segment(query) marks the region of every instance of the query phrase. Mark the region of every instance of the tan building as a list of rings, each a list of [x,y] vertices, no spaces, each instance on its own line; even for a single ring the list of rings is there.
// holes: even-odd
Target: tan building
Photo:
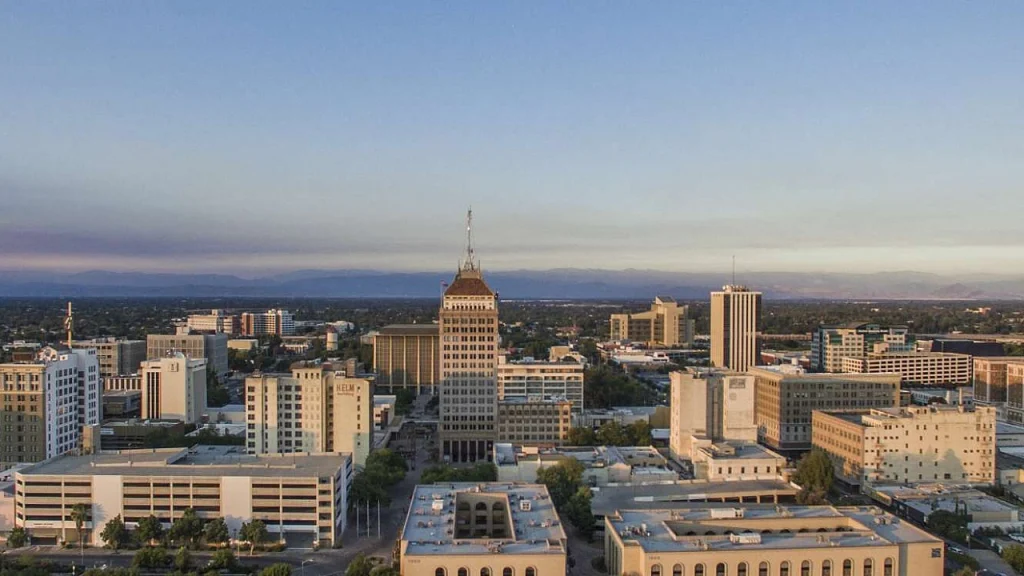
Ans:
[[[680,510],[637,510],[621,511],[605,516],[605,560],[610,574],[629,574],[649,576],[914,576],[943,574],[945,542],[935,536],[875,507],[790,506],[786,507],[766,507],[748,506],[735,508],[691,508]]]
[[[107,378],[103,378],[103,388],[105,393],[108,391],[141,391],[142,387],[142,379],[140,374],[136,373],[135,374],[116,376]]]
[[[77,349],[92,349],[96,351],[100,366],[100,375],[104,380],[117,376],[137,373],[141,362],[146,360],[146,342],[141,340],[119,340],[112,338],[99,338],[90,340],[73,342],[73,347]]]
[[[70,511],[77,504],[86,504],[88,512],[83,532],[85,541],[98,544],[106,522],[120,514],[128,529],[134,529],[142,518],[155,515],[166,529],[190,507],[203,519],[223,518],[233,533],[238,531],[243,523],[258,519],[264,522],[272,537],[287,541],[290,547],[311,547],[315,541],[328,546],[345,530],[348,486],[354,471],[349,454],[325,454],[274,456],[253,456],[238,452],[241,448],[204,446],[197,450],[175,448],[61,457],[24,468],[16,473],[16,496],[17,524],[25,529],[33,544],[55,544],[79,539]]]
[[[714,481],[771,480],[783,477],[786,464],[786,458],[754,442],[723,442],[715,443],[705,440],[694,447],[692,460],[695,478]]]
[[[272,309],[262,313],[253,313],[247,312],[240,315],[239,321],[240,333],[245,336],[275,335],[282,336],[295,335],[295,324],[294,317],[288,310]]]
[[[157,359],[172,355],[177,352],[183,353],[187,357],[191,359],[204,359],[215,374],[222,375],[228,373],[227,344],[228,336],[224,334],[176,334],[172,335],[150,334],[147,338],[147,359]]]
[[[833,460],[837,477],[852,485],[868,485],[882,483],[930,483],[948,481],[978,484],[993,484],[996,477],[995,408],[981,406],[972,412],[959,407],[933,405],[879,410],[837,412],[815,411],[813,417],[813,445],[826,451]]]
[[[755,377],[755,415],[758,428],[759,441],[776,450],[808,450],[812,444],[812,411],[863,410],[874,408],[890,408],[899,406],[899,374],[829,374],[791,373],[764,367],[750,369],[749,374]]]
[[[1024,357],[974,357],[973,362],[974,398],[976,402],[987,404],[999,404],[1007,401],[1007,365],[1012,364],[1024,364]]]
[[[499,443],[495,445],[495,462],[498,472],[498,480],[502,482],[517,482],[536,483],[538,471],[571,458],[583,465],[582,482],[591,486],[602,487],[612,484],[626,484],[635,485],[675,481],[680,478],[656,448],[649,446],[621,447],[614,446],[541,448]]]
[[[499,400],[497,413],[498,425],[498,442],[505,442],[529,446],[555,446],[564,444],[572,424],[572,403],[563,398],[531,396],[511,396]]]
[[[966,385],[972,382],[972,358],[968,355],[963,354],[934,352],[936,353],[889,353],[873,354],[861,357],[842,357],[842,373],[863,373],[868,374],[897,373],[901,374],[901,383],[905,385]]]
[[[760,363],[760,344],[759,337],[762,294],[742,286],[726,285],[721,292],[711,292],[710,358],[712,366],[742,372]]]
[[[403,576],[565,576],[567,540],[564,529],[545,486],[531,484],[473,484],[418,485],[413,494],[399,544],[400,571]]]
[[[1007,419],[1011,422],[1019,424],[1024,424],[1024,362],[1019,363],[1008,363],[1006,366],[1006,394],[1007,398],[1005,404]]]
[[[641,342],[654,347],[689,347],[693,344],[694,328],[694,321],[689,318],[688,306],[678,304],[672,297],[660,296],[655,298],[650,310],[645,312],[612,314],[610,318],[610,340],[626,340],[634,342]]]
[[[468,247],[466,259],[450,286],[445,290],[439,315],[441,342],[441,368],[439,442],[441,455],[444,460],[457,463],[492,459],[493,444],[497,439],[497,413],[498,316],[497,295],[484,281],[482,272],[474,261],[472,249]]]
[[[175,355],[142,362],[140,377],[141,389],[141,418],[148,419],[180,420],[188,424],[201,423],[202,417],[206,410],[207,378],[207,362],[202,359],[190,359],[180,352]]]
[[[337,369],[330,363],[297,363],[290,374],[263,374],[246,378],[247,451],[251,453],[262,454],[315,452],[347,452],[352,454],[354,466],[363,467],[373,445],[374,407],[372,380],[364,377],[346,377],[346,369]]]
[[[81,443],[81,432],[84,427],[100,423],[101,407],[99,363],[96,351],[91,349],[59,350],[49,347],[43,347],[37,351],[33,361],[0,364],[0,419],[4,423],[0,428],[0,470],[19,463],[37,462],[78,449]]]
[[[906,327],[883,327],[876,324],[855,322],[842,325],[828,326],[821,326],[812,334],[811,367],[814,371],[831,372],[843,372],[842,362],[844,357],[859,357],[883,353],[906,353],[913,352],[915,348],[913,337],[909,335]]]
[[[238,317],[233,315],[227,314],[224,310],[214,309],[208,314],[193,314],[188,316],[187,321],[187,327],[190,331],[231,334],[236,334],[240,332],[240,326]]]
[[[427,392],[435,395],[440,379],[440,333],[438,324],[406,324],[384,326],[373,336],[374,364],[374,371],[377,375],[376,384],[379,389],[385,387],[392,393],[401,388],[413,388],[418,394]]]
[[[497,372],[498,394],[499,398],[522,396],[558,397],[567,399],[572,404],[573,413],[582,414],[584,405],[584,364],[572,361],[550,361],[546,362],[532,360],[510,361],[503,355],[498,358]]]
[[[751,442],[757,441],[757,427],[755,417],[755,392],[754,377],[724,370],[690,369],[670,373],[670,418],[669,445],[672,458],[691,460],[695,458],[693,450],[697,445],[708,444],[728,440]]]

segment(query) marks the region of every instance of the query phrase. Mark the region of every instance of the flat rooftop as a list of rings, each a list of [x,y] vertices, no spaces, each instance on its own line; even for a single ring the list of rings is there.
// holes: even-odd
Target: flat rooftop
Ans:
[[[377,331],[379,335],[439,335],[439,324],[393,324],[381,328]]]
[[[1024,426],[1016,425],[1000,421],[996,421],[996,435],[1009,435],[1024,434]]]
[[[567,446],[548,448],[541,448],[514,446],[508,443],[495,445],[498,465],[514,465],[519,462],[536,461],[547,461],[554,462],[566,458],[573,458],[588,468],[598,468],[621,464],[636,467],[652,466],[657,467],[667,467],[667,459],[653,447],[649,446],[626,447],[622,446],[589,446],[575,447]]]
[[[647,553],[748,551],[753,554],[764,549],[822,548],[878,546],[889,546],[902,543],[929,542],[942,543],[940,539],[876,507],[791,506],[782,507],[750,505],[731,508],[694,508],[683,510],[635,510],[621,511],[608,518],[612,527],[627,544],[640,546]]]
[[[973,488],[969,485],[961,485],[936,483],[912,486],[896,485],[879,485],[871,487],[878,493],[893,500],[898,500],[907,506],[927,515],[936,510],[954,511],[957,506],[966,506],[968,512],[1014,514],[1017,507]]]
[[[781,497],[794,497],[801,489],[796,485],[779,479],[765,480],[711,481],[705,480],[684,480],[673,482],[632,485],[610,485],[593,488],[592,511],[598,516],[610,514],[618,510],[662,509],[687,506],[725,498],[735,498],[740,496],[752,499],[757,496],[764,498]]]
[[[717,460],[747,460],[775,458],[778,459],[784,459],[781,455],[767,448],[756,443],[743,443],[724,442],[714,444],[709,447],[701,447],[700,450],[710,458]]]
[[[416,486],[401,538],[407,542],[406,555],[490,554],[565,554],[565,533],[546,487],[542,485],[513,483],[451,483]],[[511,511],[510,520],[511,532],[504,537],[489,537],[458,538],[455,532],[457,525],[457,510],[466,509],[467,513],[474,513],[480,503],[485,503],[489,512]]]
[[[318,477],[334,475],[352,457],[348,453],[253,455],[245,454],[245,447],[199,445],[189,449],[173,448],[145,450],[129,450],[82,456],[61,456],[21,469],[20,474],[24,476],[49,475],[106,475],[167,477],[172,476],[197,476],[210,477],[233,476],[282,477],[304,478],[314,476]]]

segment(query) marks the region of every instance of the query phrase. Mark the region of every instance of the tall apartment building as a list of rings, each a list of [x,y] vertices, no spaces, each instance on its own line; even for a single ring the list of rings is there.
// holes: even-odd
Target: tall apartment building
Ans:
[[[948,385],[965,386],[972,382],[972,359],[969,355],[950,353],[911,353],[873,353],[867,356],[842,358],[842,372],[874,374],[885,373],[899,373],[903,385]]]
[[[440,378],[440,339],[439,324],[406,324],[381,327],[373,337],[375,383],[379,390],[385,386],[391,394],[402,388],[412,388],[419,394],[425,392],[436,394]]]
[[[42,461],[77,449],[80,445],[83,427],[99,424],[101,408],[99,363],[95,349],[58,350],[45,346],[39,350],[34,361],[0,364],[0,400],[2,425],[0,429],[0,465],[5,469],[17,463]]]
[[[844,410],[864,410],[874,408],[893,408],[899,406],[900,374],[846,374],[794,373],[763,367],[749,369],[749,374],[755,377],[755,413],[759,441],[776,450],[791,451],[806,450],[812,447],[812,411],[817,410],[829,411]]]
[[[246,378],[247,451],[251,453],[265,454],[315,452],[347,452],[352,454],[355,465],[363,466],[373,446],[374,412],[373,385],[370,379],[356,375],[352,377],[345,376],[349,371],[330,363],[314,364],[294,366],[291,374],[263,374]]]
[[[835,467],[836,476],[852,486],[881,483],[931,483],[947,481],[977,484],[993,484],[996,478],[995,409],[991,407],[980,407],[972,411],[959,407],[930,405],[924,406],[839,412],[815,411],[813,415],[813,445],[829,453]]]
[[[107,522],[119,515],[130,527],[152,514],[166,529],[190,507],[204,520],[222,518],[232,533],[237,533],[243,523],[261,519],[273,539],[284,539],[291,548],[310,548],[316,543],[329,547],[345,531],[348,489],[354,472],[350,455],[341,453],[279,456],[253,456],[240,453],[237,447],[208,447],[193,451],[175,448],[61,457],[27,467],[15,472],[16,524],[25,529],[32,543],[45,545],[79,540],[75,524],[71,519],[74,506],[82,503],[88,508],[82,538],[95,545],[102,542],[101,534]]]
[[[572,426],[572,403],[563,398],[534,396],[507,396],[497,401],[497,417],[498,442],[511,443],[523,446],[556,446],[564,444],[568,437],[569,430]]]
[[[217,309],[212,309],[209,314],[192,314],[187,317],[187,327],[190,331],[197,332],[202,332],[232,334],[236,334],[240,332],[240,325],[238,317],[227,313],[223,310]]]
[[[439,314],[442,351],[440,399],[440,448],[442,457],[452,462],[470,462],[493,459],[493,444],[497,437],[497,423],[498,305],[497,295],[484,281],[482,272],[474,261],[472,247],[468,245],[466,259],[451,284],[445,289]]]
[[[974,397],[975,401],[984,404],[1000,404],[1007,401],[1007,365],[1012,364],[1024,364],[1024,357],[974,357],[973,362],[973,375]]]
[[[609,574],[631,574],[647,576],[867,576],[918,576],[943,574],[945,541],[876,507],[793,506],[753,507],[740,505],[734,508],[699,508],[647,510],[621,510],[605,516],[605,557]]]
[[[497,374],[498,398],[517,397],[557,397],[566,399],[571,403],[573,413],[582,414],[584,406],[584,366],[581,362],[567,361],[551,361],[547,362],[531,360],[508,361],[506,355],[498,356]]]
[[[696,448],[700,445],[724,441],[756,442],[758,434],[755,419],[755,385],[753,376],[722,370],[692,370],[670,372],[670,433],[669,442],[671,455],[678,459],[692,459]]]
[[[749,290],[744,286],[726,285],[721,292],[711,292],[711,344],[711,352],[710,357],[712,366],[742,372],[760,363],[760,344],[758,336],[762,302],[762,293]]]
[[[179,352],[192,359],[205,359],[216,375],[222,375],[228,373],[227,334],[185,334],[165,335],[149,334],[147,338],[147,359],[157,359],[173,355]]]
[[[672,347],[683,346],[688,347],[692,345],[694,333],[694,321],[689,318],[688,306],[678,304],[672,297],[660,296],[655,298],[650,310],[645,312],[612,314],[610,318],[610,340],[626,340],[645,343],[649,346]]]
[[[141,418],[149,419],[179,420],[189,424],[199,424],[206,410],[207,392],[207,362],[203,359],[191,359],[179,352],[172,355],[142,362],[140,374],[141,394]]]
[[[100,376],[104,379],[124,375],[137,373],[141,362],[146,360],[146,342],[141,340],[119,340],[112,338],[98,338],[93,340],[77,341],[72,343],[74,349],[92,349],[96,351],[100,366]]]
[[[872,354],[891,353],[907,353],[915,351],[914,337],[908,334],[907,328],[902,326],[886,327],[871,323],[854,322],[842,325],[820,326],[812,335],[811,358],[811,369],[820,372],[843,372],[842,362],[844,357],[864,357]]]
[[[247,336],[274,335],[284,336],[293,335],[295,331],[295,325],[294,316],[286,310],[272,309],[262,313],[243,313],[240,317],[240,326],[241,334]]]

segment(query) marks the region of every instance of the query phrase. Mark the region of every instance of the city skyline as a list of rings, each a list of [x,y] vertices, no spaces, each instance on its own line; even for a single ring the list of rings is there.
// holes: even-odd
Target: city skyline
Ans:
[[[1014,27],[1024,13],[1021,4],[885,3],[768,5],[506,6],[462,4],[453,7],[309,4],[301,8],[233,3],[162,5],[13,4],[0,22],[0,50],[11,55],[0,97],[0,270],[268,273],[310,268],[450,272],[462,252],[462,218],[467,205],[474,205],[477,250],[485,270],[574,268],[727,273],[735,254],[739,271],[1001,273],[1024,268],[1014,211],[1024,170],[1018,133],[1023,120],[1024,42]]]

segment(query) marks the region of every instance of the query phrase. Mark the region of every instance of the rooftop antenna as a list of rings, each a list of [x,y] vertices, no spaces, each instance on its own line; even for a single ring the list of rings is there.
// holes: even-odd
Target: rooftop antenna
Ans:
[[[68,301],[67,307],[67,311],[66,316],[64,320],[64,324],[67,335],[67,346],[70,350],[72,347],[73,319],[72,307],[72,303]]]
[[[466,244],[466,261],[463,268],[471,270],[475,268],[474,259],[474,253],[472,245],[472,209],[471,205],[467,212],[466,223],[466,231],[467,235]]]
[[[736,284],[736,262],[735,255],[733,255],[732,258],[732,285],[735,286]]]

